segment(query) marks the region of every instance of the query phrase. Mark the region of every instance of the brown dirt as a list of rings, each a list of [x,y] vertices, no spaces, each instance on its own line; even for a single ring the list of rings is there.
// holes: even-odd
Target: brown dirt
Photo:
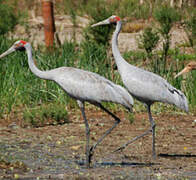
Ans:
[[[0,124],[0,179],[79,179],[169,179],[196,179],[196,123],[194,123],[196,116],[192,115],[164,113],[159,115],[153,115],[157,124],[156,131],[156,148],[158,156],[156,160],[152,159],[151,143],[152,137],[149,135],[129,145],[124,151],[113,153],[111,152],[124,143],[143,132],[149,128],[149,124],[146,113],[135,113],[134,121],[132,124],[128,121],[126,112],[121,111],[116,114],[120,117],[122,121],[117,127],[97,148],[93,157],[92,164],[92,168],[86,169],[82,163],[85,158],[85,127],[79,111],[70,115],[71,122],[67,124],[54,126],[49,126],[38,128],[22,128],[18,126],[8,126],[2,122]],[[113,123],[113,119],[100,111],[88,110],[87,115],[91,129],[91,144],[97,140]]]

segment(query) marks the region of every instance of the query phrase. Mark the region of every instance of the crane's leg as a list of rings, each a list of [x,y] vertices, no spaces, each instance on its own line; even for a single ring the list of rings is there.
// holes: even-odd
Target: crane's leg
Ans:
[[[144,133],[141,135],[137,136],[131,140],[121,146],[112,152],[115,152],[125,149],[128,145],[132,143],[138,139],[139,139],[145,136],[151,132],[153,131],[150,129],[148,130]]]
[[[147,105],[148,114],[150,123],[151,123],[151,129],[148,130],[141,135],[137,136],[120,147],[114,151],[112,152],[116,152],[124,149],[130,144],[138,139],[142,138],[143,137],[151,132],[152,132],[152,142],[153,140],[152,144],[153,158],[156,158],[155,145],[155,128],[156,124],[155,124],[151,114],[151,109],[150,111],[151,104],[149,105]]]
[[[90,137],[90,130],[89,126],[88,121],[86,118],[85,111],[84,102],[78,101],[77,102],[81,110],[83,118],[85,123],[86,131],[86,165],[88,169],[90,166],[91,160],[89,147]]]
[[[98,140],[90,149],[90,159],[91,157],[92,156],[94,151],[98,144],[100,144],[103,139],[109,134],[110,134],[113,129],[120,123],[120,119],[108,110],[103,106],[100,104],[96,104],[94,105],[98,106],[107,113],[112,116],[115,120],[115,122],[112,127],[105,132]]]
[[[149,105],[147,105],[148,114],[149,116],[149,120],[151,124],[152,132],[152,146],[153,158],[156,159],[155,143],[155,129],[156,125],[152,117],[151,110],[151,106]]]

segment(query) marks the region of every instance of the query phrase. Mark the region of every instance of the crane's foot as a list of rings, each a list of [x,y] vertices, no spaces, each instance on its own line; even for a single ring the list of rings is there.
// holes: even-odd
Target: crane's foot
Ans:
[[[87,169],[91,168],[91,157],[90,152],[86,160],[86,168],[89,168]]]
[[[86,164],[85,162],[86,168],[90,168],[91,160],[91,153],[89,149],[87,152],[86,150]]]
[[[87,168],[90,168],[90,166],[93,154],[94,151],[92,150],[94,150],[93,145],[89,150],[89,152],[86,160],[86,164]]]

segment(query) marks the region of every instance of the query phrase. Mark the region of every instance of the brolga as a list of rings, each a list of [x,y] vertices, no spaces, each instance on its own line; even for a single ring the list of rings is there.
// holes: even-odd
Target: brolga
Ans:
[[[117,103],[122,105],[129,110],[132,111],[133,99],[131,95],[122,87],[95,73],[75,68],[71,67],[61,67],[54,69],[46,71],[39,70],[36,66],[33,59],[32,54],[32,49],[31,44],[23,40],[19,40],[12,45],[7,51],[0,55],[0,59],[1,58],[17,50],[26,50],[28,58],[28,64],[31,71],[38,77],[42,79],[51,80],[55,82],[71,97],[77,100],[77,102],[81,110],[82,115],[84,120],[86,131],[86,165],[89,169],[90,165],[92,156],[94,151],[97,146],[117,125],[121,121],[118,117],[108,110],[101,104],[103,101]],[[98,140],[91,148],[89,144],[90,140],[90,131],[88,121],[85,114],[85,102],[88,102],[100,108],[114,118],[115,122],[112,127],[107,130]]]
[[[175,88],[171,85],[164,79],[158,75],[153,73],[137,67],[130,64],[121,56],[118,46],[118,36],[120,32],[122,26],[122,22],[120,17],[114,15],[104,20],[92,25],[92,27],[99,26],[99,25],[116,24],[116,28],[113,34],[112,39],[112,52],[119,71],[120,75],[122,79],[123,83],[128,90],[130,94],[138,100],[144,103],[147,107],[148,114],[151,127],[150,129],[141,135],[136,137],[117,149],[116,151],[124,149],[127,145],[151,132],[152,132],[152,154],[154,159],[156,158],[155,143],[155,126],[156,126],[151,113],[151,105],[155,102],[162,102],[176,105],[178,107],[188,112],[188,106],[187,99],[183,93]]]
[[[196,70],[196,61],[192,61],[188,63],[183,70],[178,73],[175,77],[176,78],[181,75],[189,72],[193,70]]]

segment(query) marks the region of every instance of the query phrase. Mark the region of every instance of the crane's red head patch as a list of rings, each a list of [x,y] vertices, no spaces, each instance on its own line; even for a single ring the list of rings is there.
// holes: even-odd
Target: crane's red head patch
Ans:
[[[24,45],[28,42],[21,40],[20,39],[20,43]]]
[[[115,23],[121,20],[119,16],[112,16],[110,19],[110,23]]]
[[[121,20],[119,16],[117,16],[115,17],[116,21],[120,21]]]
[[[17,40],[14,44],[14,48],[17,50],[21,50],[19,51],[25,50],[25,47],[24,46],[28,43],[26,41],[20,40],[18,42]]]

